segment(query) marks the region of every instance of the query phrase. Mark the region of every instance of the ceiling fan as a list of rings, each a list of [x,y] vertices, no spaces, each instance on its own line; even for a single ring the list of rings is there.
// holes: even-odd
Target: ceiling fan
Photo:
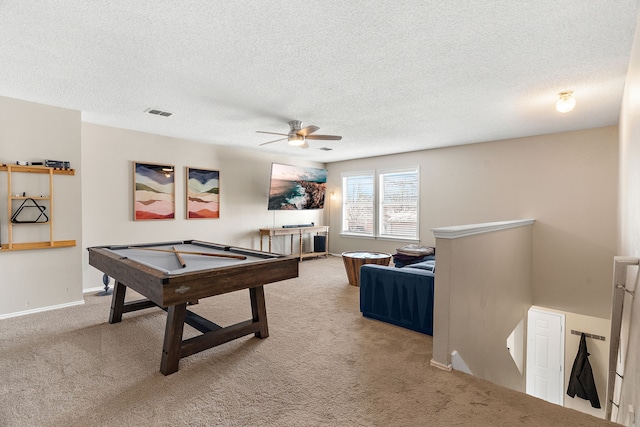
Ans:
[[[299,146],[302,148],[307,148],[308,144],[306,140],[341,140],[342,136],[328,135],[311,135],[319,129],[319,127],[311,125],[301,129],[302,122],[297,120],[292,120],[288,122],[291,130],[287,133],[288,134],[262,131],[256,131],[257,133],[261,133],[285,136],[287,138],[281,138],[260,144],[260,146],[284,140],[286,139],[290,145]]]

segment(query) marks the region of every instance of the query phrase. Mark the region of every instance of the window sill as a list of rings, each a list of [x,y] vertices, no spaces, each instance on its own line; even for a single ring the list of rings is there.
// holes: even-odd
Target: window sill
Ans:
[[[339,236],[345,238],[350,238],[363,239],[372,240],[393,241],[397,241],[415,243],[419,243],[421,239],[416,239],[401,237],[386,236],[382,236],[360,235],[356,234],[340,233]]]
[[[370,235],[348,234],[350,233],[340,233],[339,236],[342,237],[350,238],[365,239],[371,239],[371,240],[375,239],[375,237]]]
[[[384,236],[379,236],[375,238],[378,240],[399,241],[405,242],[418,243],[420,242],[420,239],[409,238],[405,237]]]

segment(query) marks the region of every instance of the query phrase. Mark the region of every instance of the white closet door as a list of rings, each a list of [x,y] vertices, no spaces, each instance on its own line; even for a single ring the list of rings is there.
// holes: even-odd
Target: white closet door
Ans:
[[[528,311],[527,344],[526,387],[526,393],[553,403],[563,405],[564,397],[564,334],[563,334],[565,319],[563,314],[555,313],[532,308]]]

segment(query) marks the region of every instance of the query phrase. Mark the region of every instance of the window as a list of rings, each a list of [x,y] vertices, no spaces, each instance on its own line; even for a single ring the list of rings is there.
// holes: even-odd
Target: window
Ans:
[[[343,175],[343,220],[342,233],[351,234],[373,236],[374,226],[374,172],[363,172],[365,173],[350,175],[351,174]]]
[[[384,171],[379,174],[379,191],[380,195],[378,212],[379,218],[379,235],[385,237],[402,237],[410,239],[418,239],[418,169],[408,169],[396,171]]]
[[[346,173],[342,175],[343,183],[343,217],[342,234],[387,238],[399,238],[408,240],[419,239],[418,217],[419,195],[419,179],[418,168],[400,169]]]

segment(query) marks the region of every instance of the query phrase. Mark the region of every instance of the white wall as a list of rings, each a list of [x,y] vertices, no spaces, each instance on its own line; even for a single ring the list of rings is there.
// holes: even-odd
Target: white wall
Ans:
[[[331,225],[330,250],[334,253],[351,250],[369,249],[393,253],[407,242],[346,237],[339,236],[341,217],[341,172],[413,166],[420,166],[420,238],[423,245],[435,245],[431,228],[519,219],[532,218],[536,220],[533,231],[533,304],[607,319],[610,313],[612,262],[616,247],[617,155],[618,136],[616,127],[601,128],[460,146],[328,164],[328,189],[338,196],[331,205]]]
[[[623,98],[620,123],[619,212],[618,247],[618,256],[640,257],[640,28],[640,14],[637,19],[637,23]],[[630,426],[634,416],[628,412],[629,405],[633,406],[637,425],[640,414],[640,368],[638,356],[640,352],[640,301],[636,292],[632,305],[625,306],[625,310],[631,312],[628,342],[626,336],[622,337],[621,348],[627,350],[620,356],[626,359],[622,387],[618,416],[614,421]],[[637,274],[638,269],[634,269],[634,277],[627,279],[627,284],[634,288],[640,279]]]
[[[452,238],[442,237],[444,229],[440,228],[437,241],[434,311],[433,357],[437,366],[446,366],[451,364],[450,355],[456,350],[474,375],[515,390],[525,392],[525,377],[513,360],[506,343],[509,336],[519,323],[526,319],[527,311],[532,305],[531,271],[532,267],[532,244],[533,226],[529,224],[513,228]],[[482,229],[484,224],[479,224],[477,229]],[[524,352],[524,342],[519,344]]]
[[[76,240],[77,247],[20,251],[0,252],[0,270],[2,274],[0,290],[0,316],[31,311],[53,306],[62,306],[67,304],[82,303],[81,248],[82,235],[81,220],[81,190],[82,168],[80,160],[80,112],[48,106],[0,96],[0,163],[14,163],[18,160],[39,161],[46,159],[69,161],[76,171],[75,176],[54,175],[53,203],[54,240]],[[6,173],[0,171],[0,231],[2,243],[6,243],[8,217]],[[46,175],[37,175],[47,180]]]
[[[82,123],[83,200],[83,248],[99,245],[137,243],[195,239],[260,249],[259,228],[308,223],[323,225],[323,211],[267,211],[268,187],[272,162],[305,166],[324,167],[321,163],[301,161],[294,157],[278,157],[258,152],[241,150],[133,131]],[[176,218],[171,220],[133,221],[133,161],[175,165]],[[220,170],[220,219],[185,220],[185,167]],[[88,255],[85,249],[83,257],[84,289],[90,289],[102,286],[102,273],[88,265]],[[288,238],[285,247],[283,238],[274,239],[273,251],[280,252],[289,250]],[[267,241],[265,237],[263,250],[267,250]]]

